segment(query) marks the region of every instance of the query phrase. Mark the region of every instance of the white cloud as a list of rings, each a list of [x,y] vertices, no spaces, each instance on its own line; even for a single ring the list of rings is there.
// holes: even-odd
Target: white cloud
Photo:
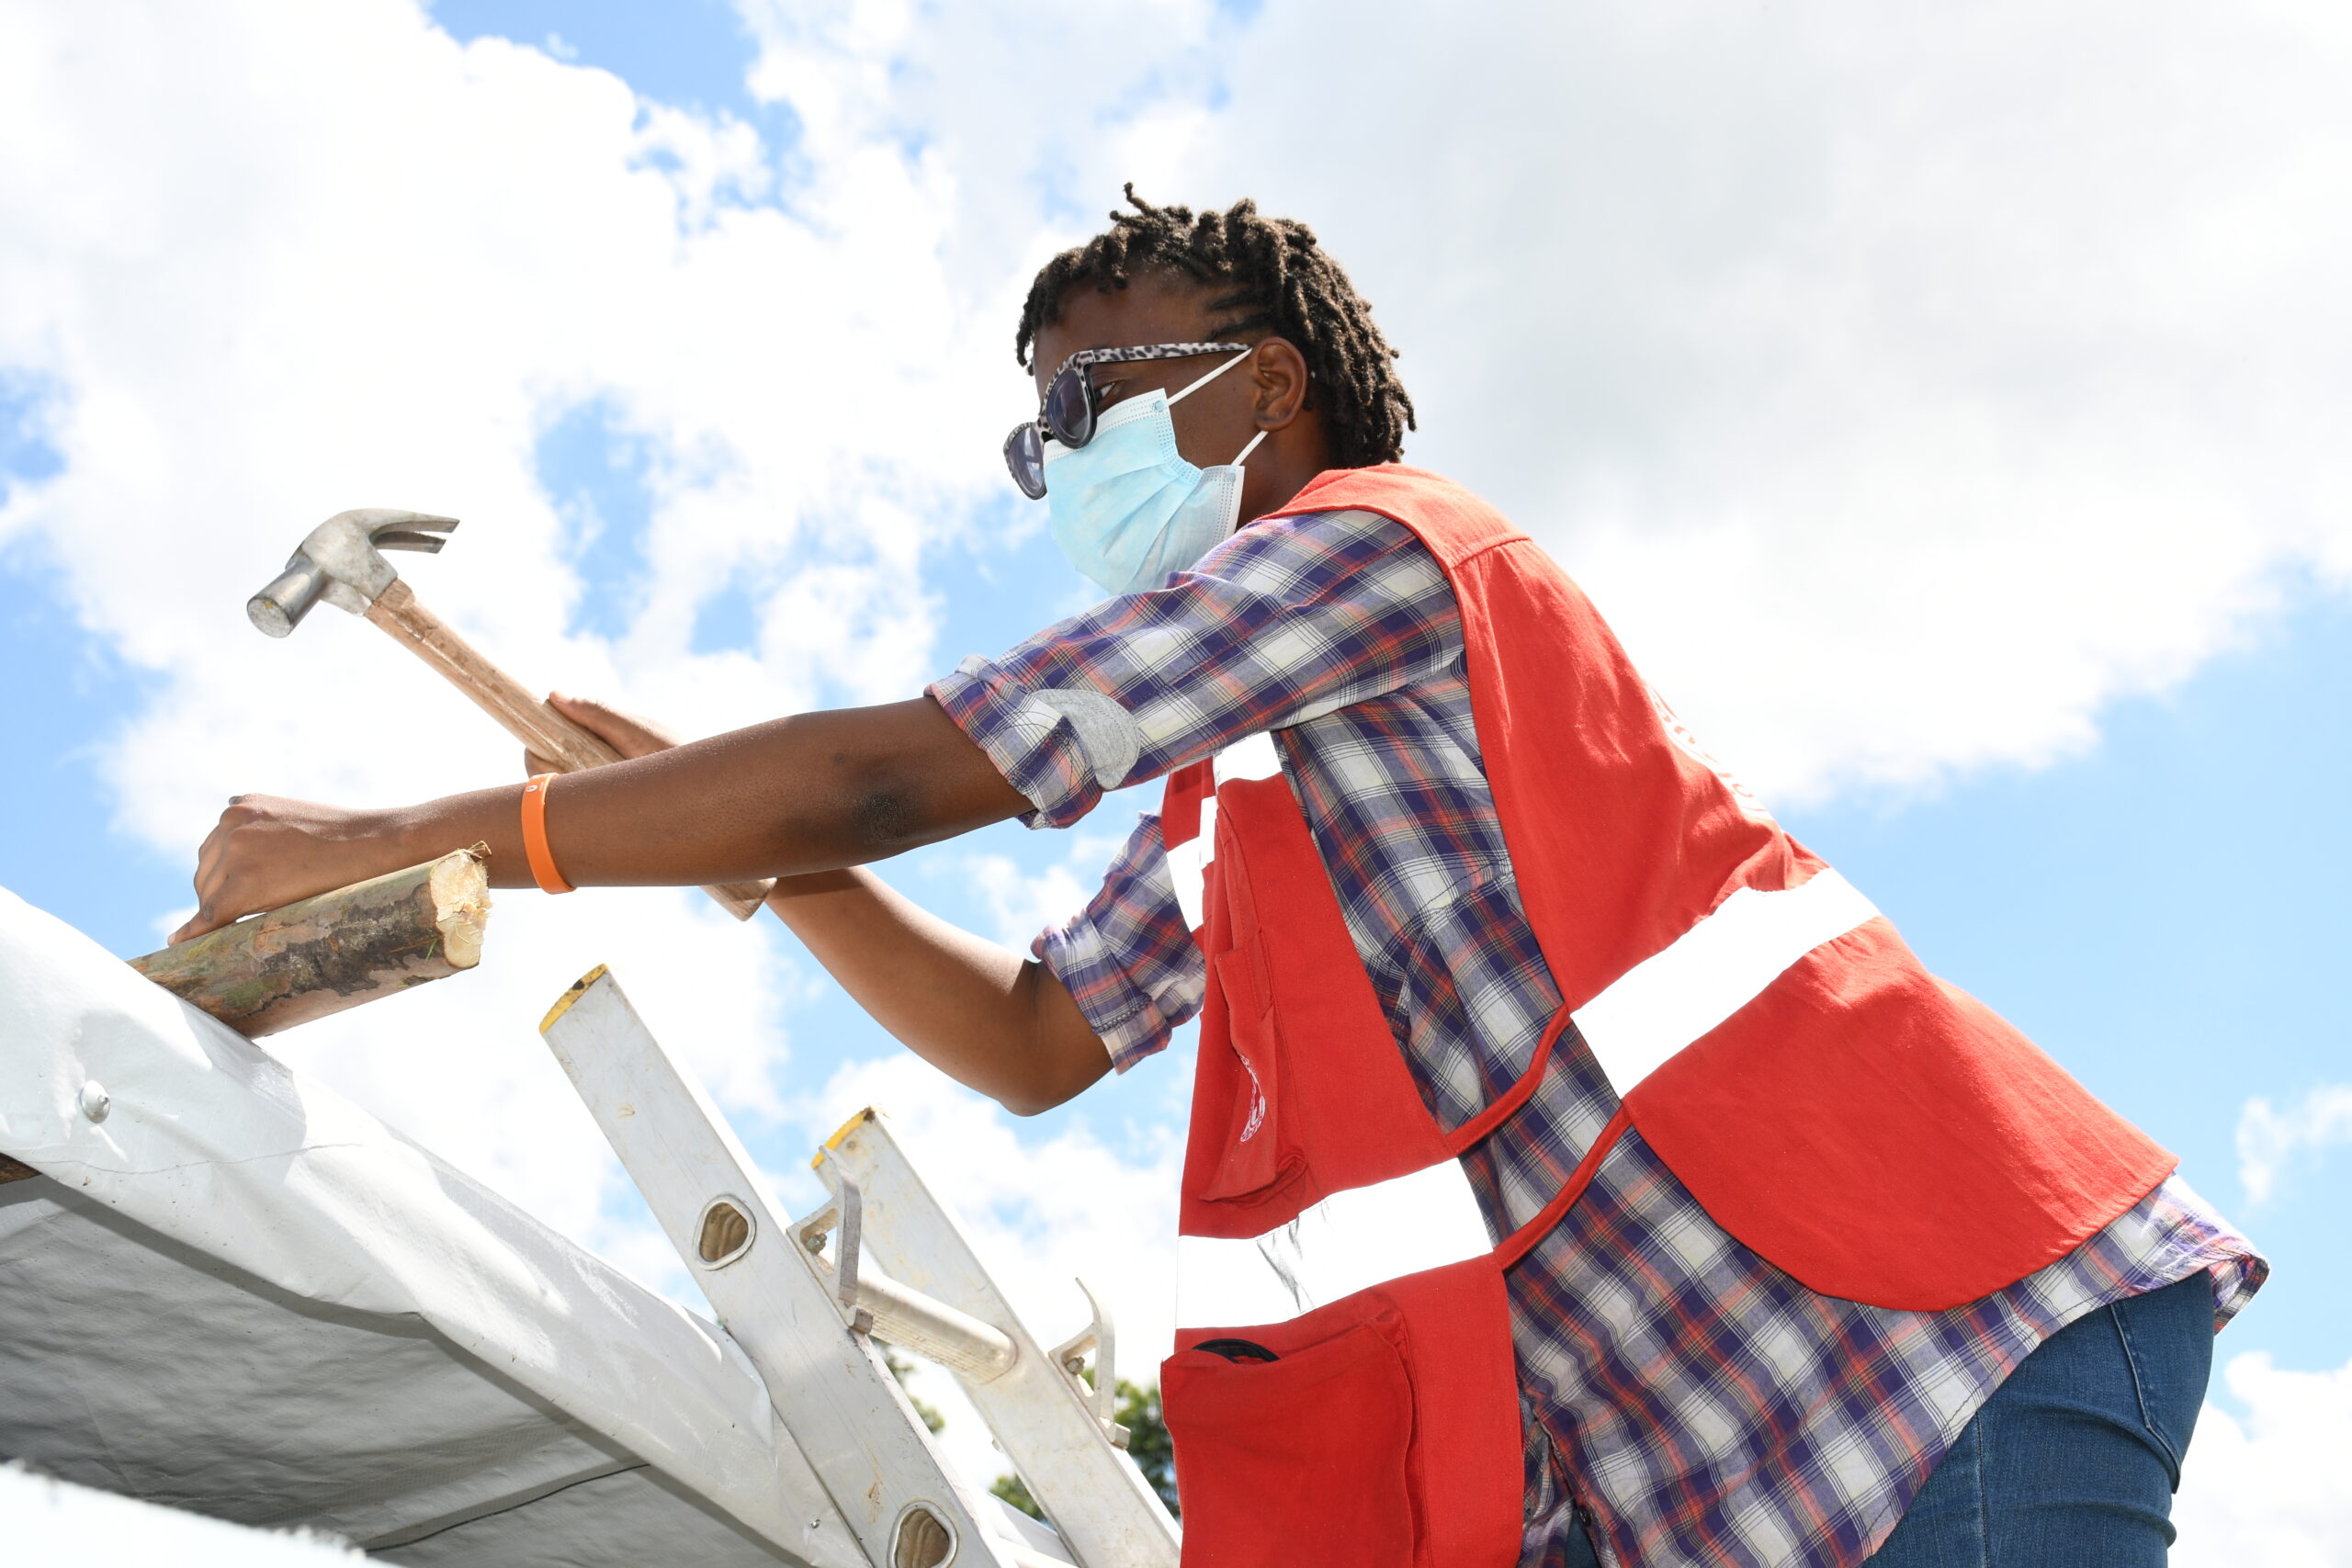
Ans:
[[[2352,1142],[2352,1085],[2319,1085],[2283,1111],[2276,1109],[2267,1097],[2250,1097],[2242,1109],[2236,1132],[2240,1181],[2249,1199],[2257,1203],[2267,1201],[2276,1190],[2279,1177],[2298,1156]]]
[[[1024,953],[1037,934],[1050,925],[1060,924],[1082,908],[1098,890],[1103,869],[1122,847],[1134,821],[1133,802],[1124,797],[1106,802],[1080,830],[1065,835],[1058,858],[1035,869],[1025,869],[1012,856],[995,853],[966,855],[955,863],[964,879],[966,890],[988,914],[981,932]]]
[[[2309,569],[2338,585],[2352,564],[2352,450],[2337,429],[2352,354],[2352,309],[2337,281],[2352,270],[2352,13],[2313,0],[2219,11],[2177,0],[2118,12],[2092,0],[1997,9],[1860,3],[1734,11],[1705,4],[1493,7],[1477,18],[1396,0],[1352,7],[1341,27],[1319,5],[1274,0],[1228,67],[1232,108],[1201,123],[1180,188],[1261,197],[1313,223],[1380,309],[1423,417],[1412,454],[1485,490],[1562,555],[1692,725],[1771,798],[1815,797],[1840,784],[1914,785],[1959,768],[2043,761],[2090,743],[2101,704],[2175,682],[2275,602],[2279,576]]]
[[[2340,1568],[2352,1562],[2352,1490],[2344,1481],[2352,1471],[2352,1364],[2330,1372],[2279,1371],[2267,1354],[2256,1352],[2233,1357],[2222,1373],[2232,1393],[2248,1408],[2243,1420],[2211,1404],[2203,1409],[2188,1454],[2173,1516],[2180,1535],[2172,1560],[2182,1568]]]
[[[1069,863],[1057,863],[1033,874],[1023,872],[1010,856],[989,854],[970,856],[964,863],[971,886],[982,897],[991,915],[990,934],[999,941],[1025,950],[1030,941],[1046,927],[1064,920],[1084,905],[1094,890]]]

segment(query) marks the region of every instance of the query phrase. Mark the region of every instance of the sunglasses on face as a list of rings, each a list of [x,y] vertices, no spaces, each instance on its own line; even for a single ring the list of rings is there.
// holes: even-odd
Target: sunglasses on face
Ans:
[[[1017,424],[1005,440],[1003,451],[1008,468],[1023,494],[1034,501],[1046,495],[1044,443],[1046,438],[1073,450],[1087,445],[1094,436],[1102,406],[1101,395],[1090,377],[1091,365],[1189,357],[1207,354],[1247,353],[1253,345],[1238,343],[1182,343],[1081,350],[1069,356],[1049,380],[1036,420]]]

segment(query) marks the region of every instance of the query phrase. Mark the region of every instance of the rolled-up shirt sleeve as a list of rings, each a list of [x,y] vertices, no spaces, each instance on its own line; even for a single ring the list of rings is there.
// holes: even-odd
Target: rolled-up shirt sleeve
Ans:
[[[1343,512],[1268,520],[1244,529],[1158,590],[1114,598],[1043,631],[996,659],[969,658],[928,692],[1032,806],[1021,819],[1033,828],[1069,826],[1083,818],[1108,791],[1154,779],[1255,734],[1284,728],[1423,680],[1463,657],[1458,609],[1441,568],[1408,529],[1369,513]],[[1143,818],[1085,910],[1038,936],[1032,950],[1069,988],[1121,1071],[1165,1046],[1171,1032],[1199,1011],[1205,985],[1203,964],[1175,898],[1155,816]]]
[[[1204,999],[1205,963],[1180,912],[1162,845],[1158,815],[1146,814],[1106,873],[1102,887],[1077,916],[1039,934],[1031,951],[1069,990],[1120,1073],[1166,1047],[1174,1031],[1197,1014]]]

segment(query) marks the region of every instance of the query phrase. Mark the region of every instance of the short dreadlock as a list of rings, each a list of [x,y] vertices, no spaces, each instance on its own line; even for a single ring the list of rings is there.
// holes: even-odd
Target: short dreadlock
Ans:
[[[1309,404],[1322,412],[1340,467],[1359,467],[1399,458],[1405,430],[1415,428],[1413,406],[1391,364],[1396,355],[1372,320],[1370,307],[1304,223],[1261,216],[1253,200],[1244,198],[1225,210],[1198,213],[1184,206],[1156,207],[1136,197],[1130,182],[1124,189],[1134,212],[1113,211],[1111,229],[1050,260],[1033,281],[1016,337],[1016,356],[1024,368],[1040,328],[1059,321],[1061,302],[1079,285],[1090,283],[1102,292],[1126,288],[1134,272],[1161,269],[1181,273],[1221,290],[1208,302],[1211,311],[1238,313],[1208,330],[1211,341],[1255,333],[1282,336],[1299,347],[1309,371]]]

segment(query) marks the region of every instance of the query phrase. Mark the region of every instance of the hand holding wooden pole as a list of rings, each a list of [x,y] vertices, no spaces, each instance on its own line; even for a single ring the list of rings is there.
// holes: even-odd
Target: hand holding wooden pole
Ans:
[[[269,911],[129,962],[141,974],[249,1037],[271,1034],[477,965],[490,904],[486,848],[479,846]]]

